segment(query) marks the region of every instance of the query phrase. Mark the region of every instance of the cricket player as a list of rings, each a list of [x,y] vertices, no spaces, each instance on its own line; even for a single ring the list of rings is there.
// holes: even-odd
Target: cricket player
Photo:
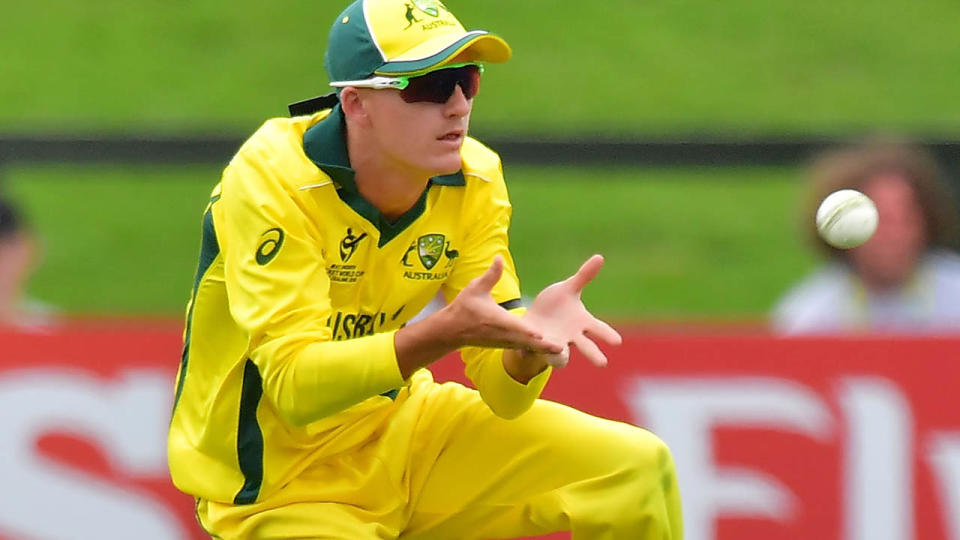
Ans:
[[[336,94],[296,104],[293,118],[270,120],[247,141],[226,168],[203,214],[200,260],[189,305],[168,444],[170,471],[177,487],[195,497],[198,521],[211,536],[228,539],[457,539],[510,538],[570,529],[575,539],[681,539],[680,501],[670,452],[657,437],[635,426],[597,418],[538,398],[553,369],[565,366],[572,345],[598,366],[607,362],[596,341],[619,345],[620,335],[585,309],[579,293],[600,269],[603,259],[594,255],[570,278],[544,289],[525,311],[507,240],[511,209],[498,155],[466,134],[484,63],[505,62],[512,54],[505,40],[481,30],[467,31],[441,2],[422,0],[357,0],[341,13],[331,29],[324,65]],[[457,349],[478,392],[455,383],[435,384],[427,366]],[[449,305],[423,319],[405,325],[440,291]]]

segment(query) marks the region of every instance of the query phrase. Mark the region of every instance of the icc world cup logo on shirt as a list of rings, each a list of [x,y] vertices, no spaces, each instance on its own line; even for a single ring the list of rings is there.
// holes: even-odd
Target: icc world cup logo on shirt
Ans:
[[[346,230],[346,234],[339,244],[339,249],[340,263],[336,263],[332,261],[326,270],[329,278],[332,282],[339,283],[355,283],[362,278],[365,273],[364,269],[360,268],[355,264],[347,264],[356,252],[360,243],[369,235],[365,232],[359,235],[355,235],[349,226]]]
[[[347,228],[346,236],[340,241],[339,249],[341,261],[345,263],[351,258],[356,250],[357,246],[368,235],[365,232],[358,236],[354,235],[351,228]]]

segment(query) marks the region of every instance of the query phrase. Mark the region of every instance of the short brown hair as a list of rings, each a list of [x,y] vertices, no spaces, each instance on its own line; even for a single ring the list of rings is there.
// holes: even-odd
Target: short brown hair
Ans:
[[[876,139],[826,151],[815,158],[810,169],[811,188],[803,210],[803,226],[817,247],[829,256],[841,256],[843,251],[828,245],[817,233],[815,219],[817,208],[822,200],[832,192],[842,189],[862,190],[867,181],[881,174],[893,173],[903,177],[911,186],[924,216],[928,248],[935,247],[956,248],[960,242],[960,219],[953,194],[933,156],[919,145],[896,139]]]
[[[0,239],[12,236],[23,229],[24,225],[18,211],[11,203],[0,196]]]

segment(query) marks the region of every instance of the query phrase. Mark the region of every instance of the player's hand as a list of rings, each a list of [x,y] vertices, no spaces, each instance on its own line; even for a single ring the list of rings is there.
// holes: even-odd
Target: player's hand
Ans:
[[[593,316],[585,307],[581,300],[581,292],[587,284],[594,279],[603,265],[604,259],[599,255],[595,255],[584,263],[574,275],[567,279],[549,286],[539,293],[522,320],[531,322],[535,327],[544,329],[546,338],[550,341],[564,343],[564,349],[558,353],[546,353],[543,359],[554,368],[565,367],[569,360],[570,346],[574,346],[593,364],[601,367],[606,365],[607,359],[594,340],[599,340],[612,345],[619,345],[622,341],[620,334],[606,323]]]
[[[500,306],[491,295],[492,289],[500,279],[503,269],[503,260],[498,256],[487,271],[467,285],[453,301],[441,311],[459,346],[474,346],[511,349],[520,349],[546,354],[560,354],[564,348],[563,342],[545,339],[543,331],[531,320],[515,316]]]

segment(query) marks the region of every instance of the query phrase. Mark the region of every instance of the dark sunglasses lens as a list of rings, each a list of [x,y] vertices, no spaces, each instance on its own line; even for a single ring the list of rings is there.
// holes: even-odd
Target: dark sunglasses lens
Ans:
[[[458,83],[463,91],[466,98],[471,100],[479,91],[481,79],[481,75],[479,66],[474,65],[471,65],[458,68],[459,74]],[[451,93],[454,91],[451,88]]]
[[[479,67],[474,64],[457,68],[439,70],[419,77],[411,78],[407,87],[401,91],[401,96],[407,103],[421,102],[446,103],[454,92],[457,85],[459,85],[467,99],[472,99],[479,91],[481,75]]]

